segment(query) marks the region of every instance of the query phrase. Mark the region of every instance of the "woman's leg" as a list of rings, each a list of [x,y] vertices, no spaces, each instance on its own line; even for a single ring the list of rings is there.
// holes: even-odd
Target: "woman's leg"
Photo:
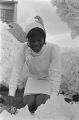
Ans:
[[[29,106],[33,104],[34,103],[34,99],[35,99],[34,95],[25,95],[23,99],[24,106],[25,105],[29,105]]]
[[[41,104],[45,104],[45,102],[51,97],[49,95],[45,94],[41,94],[37,95],[36,99],[36,103],[37,107],[41,105]]]
[[[24,105],[28,105],[28,108],[31,113],[34,113],[37,108],[35,100],[35,95],[26,95],[26,97],[25,95],[23,99]]]
[[[31,95],[28,95],[24,96],[23,101],[24,105],[28,105],[28,108],[31,113],[34,113],[36,111],[37,107],[41,105],[41,104],[45,104],[46,101],[48,101],[46,100],[50,98],[50,96],[46,94],[35,94]]]

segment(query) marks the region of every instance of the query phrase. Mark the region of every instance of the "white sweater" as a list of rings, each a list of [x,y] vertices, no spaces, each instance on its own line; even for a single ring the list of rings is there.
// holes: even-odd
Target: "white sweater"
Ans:
[[[61,54],[60,49],[57,45],[53,44],[50,44],[46,43],[48,44],[44,45],[42,49],[39,53],[39,54],[34,53],[27,45],[23,47],[22,48],[19,52],[15,55],[14,66],[10,82],[9,87],[9,95],[14,96],[15,94],[16,88],[17,90],[17,85],[19,78],[20,75],[24,64],[28,65],[27,66],[27,73],[26,73],[28,77],[28,79],[26,85],[24,94],[40,93],[49,94],[50,96],[51,92],[58,92],[59,90],[59,88],[61,80]]]

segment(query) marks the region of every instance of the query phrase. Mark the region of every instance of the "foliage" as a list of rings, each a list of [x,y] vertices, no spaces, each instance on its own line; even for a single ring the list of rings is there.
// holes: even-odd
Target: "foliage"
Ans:
[[[66,94],[64,95],[69,95],[70,97],[75,94],[78,94],[79,92],[79,48],[67,49],[69,48],[64,48],[62,52],[62,74],[61,78],[62,78],[60,89],[60,92],[64,92]]]
[[[51,2],[54,8],[55,5],[57,9],[56,10],[57,15],[58,14],[62,21],[66,22],[68,26],[71,30],[71,37],[74,38],[78,36],[79,36],[79,0],[52,0]]]

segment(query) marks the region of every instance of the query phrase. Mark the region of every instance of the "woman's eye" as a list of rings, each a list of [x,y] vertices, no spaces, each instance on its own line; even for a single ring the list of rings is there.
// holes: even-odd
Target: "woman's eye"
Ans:
[[[43,43],[45,41],[43,40],[37,39],[35,40],[33,39],[28,41],[30,42],[28,43],[32,44],[39,43]]]

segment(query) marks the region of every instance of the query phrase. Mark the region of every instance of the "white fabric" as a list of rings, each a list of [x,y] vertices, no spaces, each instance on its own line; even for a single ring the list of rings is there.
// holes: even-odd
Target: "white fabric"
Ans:
[[[25,30],[26,34],[27,35],[30,30],[36,27],[40,28],[44,31],[45,31],[44,28],[41,24],[37,22],[34,22],[32,23],[27,26]]]
[[[47,80],[40,80],[34,79],[29,77],[27,81],[26,87],[25,88],[24,95],[33,94],[33,93],[36,94],[37,92],[37,94],[41,93],[50,95],[50,82]]]
[[[17,90],[13,87],[9,87],[9,95],[11,96],[15,96],[15,91]]]
[[[44,24],[42,18],[38,16],[37,18],[37,16],[31,21],[30,22],[26,27],[25,30],[26,35],[31,31],[29,30],[33,30],[32,29],[37,27],[40,28],[46,33],[44,26]]]

